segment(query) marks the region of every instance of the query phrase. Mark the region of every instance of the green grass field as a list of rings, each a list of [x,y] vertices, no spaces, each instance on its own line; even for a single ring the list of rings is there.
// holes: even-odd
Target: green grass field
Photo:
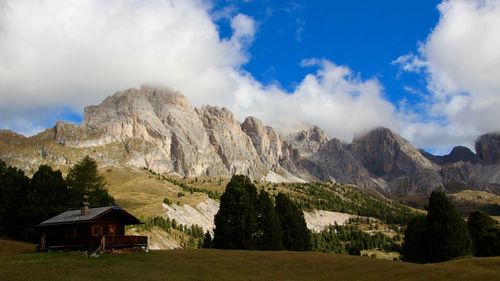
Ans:
[[[6,281],[11,280],[142,280],[361,280],[423,280],[427,281],[442,280],[480,280],[491,281],[500,280],[500,257],[492,258],[466,258],[443,263],[423,265],[343,255],[336,255],[313,252],[279,252],[200,250],[172,250],[168,251],[134,252],[116,254],[105,254],[98,258],[90,258],[79,252],[53,253],[37,253],[0,256],[0,280]]]
[[[28,243],[15,241],[0,239],[0,257],[9,256],[27,253],[32,253],[35,251],[36,245]]]

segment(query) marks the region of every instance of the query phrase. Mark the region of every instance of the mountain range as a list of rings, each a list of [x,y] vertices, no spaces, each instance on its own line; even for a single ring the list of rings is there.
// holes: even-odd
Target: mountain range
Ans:
[[[179,93],[167,89],[144,87],[138,89],[131,88],[108,97],[99,105],[85,107],[83,123],[79,125],[65,122],[57,122],[54,127],[32,137],[25,137],[7,130],[0,130],[0,159],[31,173],[41,164],[48,164],[64,170],[86,154],[92,156],[103,166],[125,166],[151,169],[158,173],[176,174],[185,177],[207,176],[212,177],[228,177],[234,174],[245,174],[256,180],[281,181],[330,181],[353,184],[365,189],[374,189],[383,194],[392,196],[425,195],[437,188],[443,188],[451,192],[468,189],[483,190],[500,194],[500,133],[488,133],[477,138],[474,152],[467,147],[457,146],[448,155],[436,156],[413,147],[410,142],[389,129],[380,127],[355,137],[350,144],[333,138],[319,128],[315,127],[285,135],[254,117],[248,117],[240,123],[227,108],[206,105],[199,108],[193,107],[187,98]]]

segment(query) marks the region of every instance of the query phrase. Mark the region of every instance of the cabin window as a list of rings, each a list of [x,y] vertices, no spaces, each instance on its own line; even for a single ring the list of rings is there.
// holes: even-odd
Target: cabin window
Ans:
[[[97,225],[93,225],[92,227],[91,234],[92,232],[92,236],[99,236],[100,232],[99,230],[100,230],[99,226]]]
[[[116,233],[116,226],[114,224],[110,224],[108,227],[108,235],[115,235]]]

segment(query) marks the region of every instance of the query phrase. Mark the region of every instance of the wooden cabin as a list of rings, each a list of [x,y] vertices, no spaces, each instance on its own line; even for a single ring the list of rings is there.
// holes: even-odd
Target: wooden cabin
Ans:
[[[89,208],[87,202],[83,202],[80,210],[73,210],[62,213],[39,224],[35,227],[41,232],[40,244],[37,248],[42,251],[61,249],[86,250],[101,250],[121,248],[147,248],[148,244],[148,236],[135,236],[125,235],[125,225],[141,224],[141,222],[135,217],[123,209],[117,206],[113,206],[94,208]]]

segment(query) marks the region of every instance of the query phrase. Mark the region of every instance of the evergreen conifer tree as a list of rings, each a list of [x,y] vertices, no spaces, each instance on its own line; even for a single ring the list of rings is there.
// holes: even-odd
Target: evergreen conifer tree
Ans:
[[[248,177],[241,175],[236,175],[232,177],[220,199],[220,208],[214,219],[215,224],[214,235],[214,239],[213,243],[215,248],[230,249],[254,249],[256,245],[256,212],[255,208],[257,201],[257,192],[256,188]]]
[[[280,250],[282,247],[282,235],[280,222],[277,214],[275,210],[273,202],[269,195],[266,191],[262,190],[258,195],[257,218],[257,226],[258,224],[257,237],[258,249],[265,250]]]
[[[23,171],[11,166],[7,166],[6,163],[0,160],[0,236],[1,236],[24,240],[30,240],[29,234],[28,236],[25,230],[30,227],[33,227],[26,221],[29,206],[27,206],[23,203],[28,199],[26,195],[29,189],[30,180],[24,173]]]
[[[467,224],[473,245],[474,252],[476,256],[484,257],[487,256],[496,256],[500,255],[500,228],[497,222],[485,213],[480,211],[475,211],[470,214],[468,219]]]
[[[303,251],[311,250],[312,246],[311,235],[308,229],[301,209],[283,193],[279,193],[276,197],[276,212],[278,215],[281,226],[283,238],[283,247],[288,250]]]
[[[471,242],[467,226],[455,207],[442,191],[433,191],[429,197],[428,212],[426,220],[427,244],[427,262],[437,262],[449,260],[456,257],[467,255],[471,253]]]
[[[37,171],[33,176],[31,181],[28,201],[32,204],[37,206],[38,209],[37,214],[42,218],[48,218],[68,209],[69,190],[60,170],[53,170],[49,165],[41,165]]]
[[[88,194],[89,198],[89,203],[91,207],[107,206],[115,204],[114,198],[109,195],[106,190],[106,183],[103,177],[97,172],[97,163],[90,156],[85,156],[84,158],[71,167],[66,178],[67,183],[72,192],[71,198],[74,199],[70,203],[73,208],[79,207],[84,194]]]
[[[213,248],[213,240],[211,235],[209,231],[207,231],[204,235],[203,239],[202,248],[208,248],[206,249]]]
[[[426,220],[425,216],[415,216],[408,224],[405,233],[404,241],[402,249],[403,260],[411,262],[422,263],[426,262],[426,234],[427,236],[426,227]]]
[[[417,217],[411,220],[405,233],[403,248],[403,258],[406,261],[419,262],[437,262],[449,260],[457,257],[467,255],[471,253],[471,241],[467,227],[464,221],[453,204],[449,200],[442,191],[433,191],[429,197],[428,208],[428,212],[426,217]]]

